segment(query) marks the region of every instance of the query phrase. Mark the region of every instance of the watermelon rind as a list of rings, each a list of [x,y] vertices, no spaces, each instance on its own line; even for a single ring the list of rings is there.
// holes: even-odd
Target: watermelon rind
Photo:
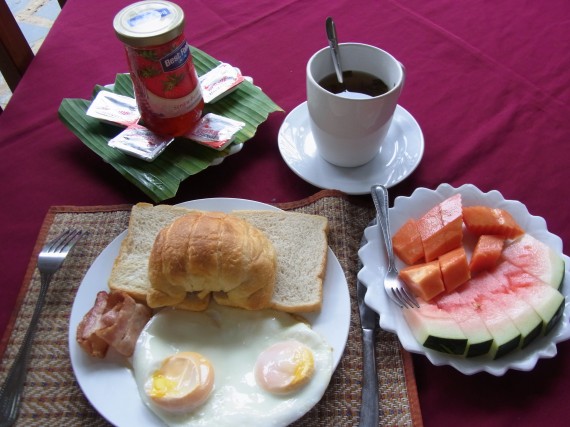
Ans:
[[[549,285],[555,289],[561,292],[564,281],[565,273],[565,269],[566,265],[563,259],[559,254],[552,250],[550,250],[551,274],[549,278],[545,277],[540,279],[544,281]]]
[[[427,348],[452,355],[456,355],[461,356],[465,354],[468,340],[455,320],[446,312],[433,305],[425,303],[419,299],[420,308],[414,308],[404,309],[402,312],[408,323],[411,327],[412,332],[417,341]]]
[[[550,321],[545,324],[543,334],[546,335],[550,333],[558,323],[562,321],[563,316],[566,303],[564,298],[560,301],[560,305],[558,308],[555,312]]]
[[[520,299],[514,295],[510,294],[508,296],[514,296],[516,300],[516,305],[511,305],[505,306],[499,300],[499,304],[505,311],[505,312],[513,322],[521,334],[520,349],[525,348],[538,337],[542,334],[544,324],[542,319],[532,307],[532,306],[522,299]]]
[[[541,335],[543,328],[543,320],[537,313],[532,306],[514,292],[511,288],[507,277],[502,273],[503,270],[500,265],[491,272],[484,272],[473,279],[469,285],[471,289],[475,291],[477,299],[489,300],[508,316],[521,334],[520,348],[525,348],[536,338]],[[510,268],[514,268],[518,270],[518,267],[508,264]]]
[[[559,254],[552,250],[550,252],[551,259],[552,273],[550,280],[545,282],[555,289],[561,292],[564,281],[565,273],[565,269],[566,265],[563,259]]]
[[[477,315],[472,318],[457,322],[466,337],[468,341],[465,357],[469,358],[483,356],[489,353],[494,343],[493,337],[488,330],[482,321]]]
[[[541,290],[540,294],[534,293],[532,295],[525,293],[522,291],[517,292],[517,295],[519,295],[534,308],[543,321],[543,325],[542,334],[545,335],[549,334],[562,317],[565,305],[565,299],[563,295],[555,289],[545,285],[540,288]]]
[[[499,307],[491,301],[487,300],[481,302],[479,307],[482,319],[493,338],[493,343],[490,350],[489,355],[492,359],[498,359],[506,355],[519,347],[522,339],[522,334],[509,317]]]
[[[471,337],[469,337],[468,347],[467,351],[465,355],[466,358],[472,358],[486,355],[491,353],[491,350],[493,346],[494,342],[493,338],[489,335],[491,339],[480,340],[482,339],[475,339],[473,341]]]
[[[491,273],[498,281],[504,281],[508,282],[508,288],[509,292],[515,295],[530,305],[542,320],[542,335],[548,334],[560,319],[565,305],[565,296],[549,284],[544,282],[528,271],[520,267],[513,264],[509,261],[504,261],[495,268]]]
[[[468,340],[465,357],[469,358],[486,355],[490,352],[493,345],[493,337],[489,332],[482,319],[474,310],[470,300],[463,299],[460,293],[456,292],[444,295],[433,301],[439,308],[447,312],[451,318],[455,320]]]
[[[447,336],[448,332],[439,331],[443,333],[437,334],[431,334],[425,337],[422,345],[427,348],[452,355],[464,355],[467,344],[467,337],[463,338],[451,337],[448,338],[441,336],[444,332]]]

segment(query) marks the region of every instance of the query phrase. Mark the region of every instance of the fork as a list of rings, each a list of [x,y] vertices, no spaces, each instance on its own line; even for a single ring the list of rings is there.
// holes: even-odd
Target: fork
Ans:
[[[32,341],[42,308],[43,307],[49,284],[55,272],[60,268],[69,252],[85,233],[80,230],[67,230],[55,239],[45,244],[38,257],[38,269],[40,273],[41,283],[38,299],[21,347],[6,378],[4,383],[0,389],[0,427],[13,426],[18,416],[20,399],[23,388]]]
[[[388,210],[389,202],[387,188],[381,185],[375,185],[371,187],[371,193],[377,213],[377,219],[383,234],[383,239],[386,247],[388,259],[388,266],[384,281],[385,290],[390,299],[402,308],[419,308],[419,305],[413,294],[409,290],[404,282],[399,278],[397,269],[395,263],[395,259],[392,244],[389,220],[389,214]]]

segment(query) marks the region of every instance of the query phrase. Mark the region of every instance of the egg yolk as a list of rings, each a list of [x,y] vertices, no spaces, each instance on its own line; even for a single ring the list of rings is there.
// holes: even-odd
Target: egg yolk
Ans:
[[[213,389],[214,379],[214,371],[210,361],[198,353],[192,352],[182,352],[166,358],[160,368],[153,373],[147,384],[146,393],[156,405],[170,412],[179,413],[190,412],[205,402]]]
[[[265,350],[259,355],[254,368],[256,381],[260,387],[269,392],[277,394],[286,394],[295,391],[308,382],[312,376],[314,371],[314,358],[311,349],[305,345],[295,340],[288,340],[274,344]]]

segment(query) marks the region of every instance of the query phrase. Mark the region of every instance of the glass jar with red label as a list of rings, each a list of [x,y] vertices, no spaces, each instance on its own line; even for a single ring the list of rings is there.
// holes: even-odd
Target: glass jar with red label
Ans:
[[[158,134],[174,136],[185,135],[200,120],[204,104],[198,79],[194,66],[190,48],[184,36],[184,12],[179,6],[171,2],[160,0],[147,0],[132,4],[121,10],[115,17],[113,24],[117,37],[124,43],[138,107],[140,111],[143,125]]]

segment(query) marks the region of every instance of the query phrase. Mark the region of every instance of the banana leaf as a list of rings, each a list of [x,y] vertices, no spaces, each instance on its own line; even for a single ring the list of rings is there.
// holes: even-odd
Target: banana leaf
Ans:
[[[58,112],[61,121],[88,147],[155,202],[161,202],[175,196],[182,181],[214,164],[221,162],[225,157],[238,151],[245,142],[254,136],[259,125],[265,121],[270,113],[283,110],[258,88],[248,81],[239,84],[238,89],[213,104],[206,104],[204,114],[211,112],[244,122],[245,126],[236,135],[233,143],[223,150],[219,151],[198,144],[183,138],[177,138],[151,163],[128,155],[114,148],[108,146],[108,141],[120,133],[123,129],[99,121],[85,114],[92,100],[76,99],[63,99]],[[117,74],[114,84],[110,86],[95,86],[93,93],[93,97],[101,90],[107,90],[123,95],[134,97],[132,81],[128,74]],[[204,74],[221,63],[197,48],[191,47],[195,67],[198,75]]]

